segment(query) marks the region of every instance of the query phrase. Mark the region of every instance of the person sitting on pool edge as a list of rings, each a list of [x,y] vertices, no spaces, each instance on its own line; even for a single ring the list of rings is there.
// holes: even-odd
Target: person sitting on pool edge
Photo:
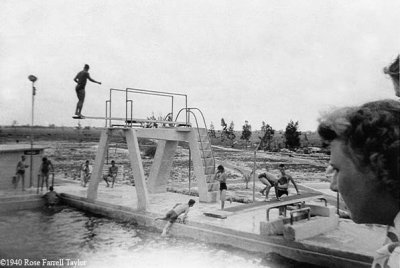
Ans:
[[[110,180],[112,183],[111,188],[115,187],[114,186],[115,180],[117,176],[118,172],[118,168],[119,167],[115,166],[115,162],[113,159],[111,162],[111,165],[108,170],[108,174],[103,176],[103,178],[107,185],[106,186],[106,187],[110,187],[109,182]]]
[[[293,182],[292,183],[296,189],[297,195],[300,195],[297,185],[294,180],[290,175],[286,173],[284,164],[280,164],[279,167],[279,169],[281,173],[277,182],[276,181],[276,186],[275,188],[277,200],[280,200],[280,197],[285,194],[288,195],[289,195],[288,189],[289,185],[289,182]]]
[[[44,195],[41,197],[44,198],[46,201],[46,206],[50,208],[51,208],[58,204],[60,200],[60,195],[56,192],[54,191],[54,187],[52,186],[49,187],[49,192],[48,192]]]
[[[187,204],[178,203],[169,211],[167,213],[164,218],[157,218],[154,220],[168,220],[168,222],[165,226],[161,235],[166,236],[173,223],[178,219],[180,215],[184,214],[181,221],[182,223],[186,223],[186,219],[190,208],[191,207],[195,204],[195,200],[191,199],[190,199]]]
[[[400,102],[393,100],[380,100],[367,103],[361,106],[342,108],[325,115],[320,121],[318,133],[325,143],[329,144],[331,153],[330,160],[331,182],[330,189],[339,192],[350,212],[352,221],[361,224],[376,224],[387,225],[386,239],[383,246],[377,250],[371,267],[400,268],[400,262],[400,128]]]

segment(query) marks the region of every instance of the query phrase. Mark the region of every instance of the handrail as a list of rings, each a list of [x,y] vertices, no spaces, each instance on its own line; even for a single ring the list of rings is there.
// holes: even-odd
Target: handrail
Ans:
[[[107,115],[108,112],[108,108],[107,110],[108,105],[106,104],[109,104],[111,110],[111,100],[106,100],[105,111],[105,118],[109,117],[107,116],[108,114]],[[105,127],[107,127],[107,119],[105,119]]]
[[[192,114],[193,114],[196,124],[196,128],[198,133],[198,137],[200,138],[200,143],[202,155],[203,160],[204,168],[206,167],[206,163],[204,153],[203,143],[201,139],[201,136],[200,131],[198,126],[198,122],[196,117],[194,113],[189,109],[188,112]],[[214,163],[214,170],[215,168],[215,161]],[[211,144],[210,145],[211,147]]]
[[[200,109],[195,107],[187,108],[190,110],[197,110],[200,114],[203,120],[204,125],[206,134],[208,138],[210,143],[210,148],[211,146],[211,140],[209,136],[209,134],[205,120],[205,119],[204,115]],[[212,148],[211,149],[211,154],[213,161],[213,167],[215,171],[215,159]]]
[[[105,118],[110,118],[108,120],[108,126],[111,127],[111,121],[112,115],[111,117],[112,111],[112,91],[119,91],[123,92],[126,91],[122,89],[110,88],[109,93],[109,100],[106,100],[106,113]],[[107,114],[107,103],[109,103],[109,114]],[[106,128],[107,126],[107,119],[106,120]]]
[[[195,107],[192,107],[188,108],[182,108],[178,113],[175,119],[175,121],[177,120],[180,114],[183,110],[186,110],[186,114],[193,114],[196,124],[197,130],[199,127],[196,115],[190,110],[195,110],[199,112],[203,120],[205,131],[210,143],[210,147],[211,145],[211,139],[210,139],[204,115],[201,110]],[[211,154],[213,161],[213,167],[215,171],[215,159],[212,148],[211,150]],[[199,130],[198,131],[199,135],[201,144],[201,147],[202,145],[201,136]],[[203,148],[203,146],[202,149],[202,150],[204,154]]]
[[[187,95],[185,94],[170,92],[159,91],[143,89],[133,88],[128,88],[130,87],[126,88],[127,95],[129,91],[131,93],[150,95],[161,96],[167,97],[171,97],[172,101],[171,102],[171,112],[173,115],[174,103],[174,96],[183,96],[185,99],[185,107],[187,110]],[[186,115],[186,123],[188,123],[188,115]]]
[[[167,92],[150,90],[144,89],[130,88],[122,89],[110,88],[109,95],[109,100],[106,100],[105,106],[105,127],[112,126],[111,120],[113,120],[112,113],[112,95],[113,91],[125,92],[125,127],[132,127],[132,122],[136,120],[133,117],[133,100],[128,98],[129,93],[130,93],[159,96],[171,98],[171,112],[168,114],[173,121],[174,115],[174,96],[183,96],[185,99],[185,106],[186,114],[185,125],[189,125],[187,106],[187,96],[186,94]],[[129,103],[130,105],[130,118],[129,115]],[[120,120],[120,118],[117,119]],[[204,121],[204,116],[203,119]],[[107,123],[108,120],[108,125]]]
[[[130,117],[130,125],[128,126],[132,127],[133,111],[133,100],[128,100],[130,99],[126,100],[126,119],[125,124],[128,125],[128,105],[129,101],[131,103],[131,107],[130,112],[131,112]]]

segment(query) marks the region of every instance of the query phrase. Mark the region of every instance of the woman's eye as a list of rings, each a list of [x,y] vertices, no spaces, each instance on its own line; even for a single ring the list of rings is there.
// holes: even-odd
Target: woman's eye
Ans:
[[[333,177],[337,175],[338,171],[339,170],[331,165],[329,165],[326,170],[326,176],[329,177]]]

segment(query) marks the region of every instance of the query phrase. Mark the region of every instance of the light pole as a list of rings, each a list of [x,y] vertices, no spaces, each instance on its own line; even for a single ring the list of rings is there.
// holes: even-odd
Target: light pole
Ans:
[[[33,180],[32,176],[33,168],[32,169],[33,163],[33,157],[32,159],[33,151],[33,133],[34,115],[34,97],[36,94],[36,89],[34,85],[34,84],[37,80],[37,77],[33,75],[29,75],[28,78],[32,83],[32,106],[31,117],[30,142],[31,147],[30,154],[30,180],[29,187],[32,187],[33,185]]]
[[[256,157],[257,151],[258,151],[261,144],[261,141],[257,146],[255,150],[254,149],[253,165],[253,172],[252,170],[253,176],[253,204],[255,201],[255,189],[256,173]]]

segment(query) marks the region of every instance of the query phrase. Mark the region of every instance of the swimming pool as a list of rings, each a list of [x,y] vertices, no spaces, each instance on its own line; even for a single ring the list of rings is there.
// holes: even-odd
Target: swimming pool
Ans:
[[[228,247],[208,244],[188,239],[170,237],[162,238],[159,233],[127,223],[116,222],[111,219],[100,217],[70,208],[66,207],[57,212],[48,211],[40,209],[15,211],[0,215],[0,266],[7,265],[17,267],[153,267],[245,267],[253,268],[258,267],[301,267],[301,265],[286,259],[282,259],[273,255],[256,254]],[[311,267],[308,264],[302,267]]]

